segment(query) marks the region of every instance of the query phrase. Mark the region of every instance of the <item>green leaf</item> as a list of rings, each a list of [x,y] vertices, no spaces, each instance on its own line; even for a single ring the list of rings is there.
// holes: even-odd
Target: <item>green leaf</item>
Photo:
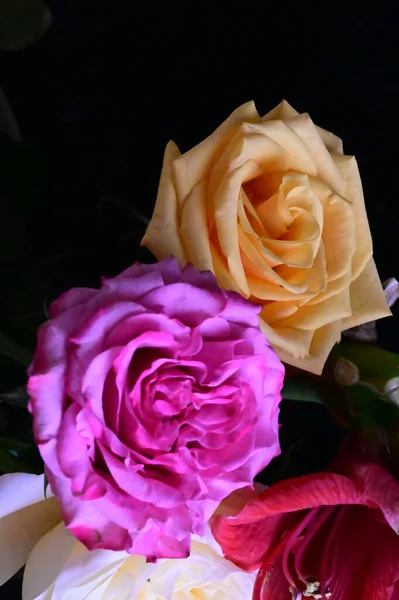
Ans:
[[[359,369],[360,380],[369,383],[383,392],[385,383],[390,379],[399,375],[399,355],[385,350],[377,346],[347,342],[343,342],[335,347],[334,353],[347,359],[354,363]]]
[[[51,13],[42,0],[1,0],[0,5],[0,48],[4,50],[20,50],[40,39],[51,25],[52,19]]]
[[[355,385],[347,390],[348,396],[350,400],[350,410],[352,417],[352,426],[356,429],[360,429],[366,432],[373,433],[379,428],[389,430],[394,424],[399,422],[399,408],[392,404],[383,400],[371,390],[360,385]]]
[[[298,376],[285,382],[282,392],[283,399],[302,401],[317,403],[323,404],[326,397],[325,391],[322,385],[312,379],[302,376]]]

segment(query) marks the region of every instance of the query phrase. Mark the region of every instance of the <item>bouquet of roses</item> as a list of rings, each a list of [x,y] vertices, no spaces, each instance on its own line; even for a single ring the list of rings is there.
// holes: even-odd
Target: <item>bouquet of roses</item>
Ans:
[[[213,134],[183,155],[172,141],[166,148],[155,209],[141,243],[160,261],[152,264],[137,263],[113,278],[103,278],[99,289],[71,288],[50,304],[47,321],[39,327],[36,349],[27,374],[27,406],[33,418],[33,435],[45,468],[26,473],[4,466],[0,482],[0,585],[23,567],[23,600],[157,600],[210,599],[299,600],[303,598],[342,600],[399,600],[399,356],[377,347],[375,320],[389,315],[399,291],[395,278],[382,285],[372,255],[372,243],[356,158],[344,155],[341,140],[283,102],[262,118],[251,101],[237,109]],[[341,448],[324,470],[290,477],[285,468],[293,448],[280,450],[280,406],[295,401],[319,403],[340,428]],[[19,447],[10,445],[3,452],[11,461],[18,458]],[[3,336],[2,349],[12,355],[12,343]],[[323,452],[323,422],[315,422]]]

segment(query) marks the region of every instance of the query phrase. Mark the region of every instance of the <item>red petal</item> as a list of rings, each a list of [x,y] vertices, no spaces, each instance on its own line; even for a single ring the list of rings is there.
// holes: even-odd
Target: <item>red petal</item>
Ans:
[[[353,479],[362,490],[369,503],[373,503],[379,507],[384,515],[387,521],[394,531],[399,535],[399,483],[391,474],[378,464],[365,462],[361,463],[354,463],[351,467],[351,475]]]
[[[283,531],[286,526],[284,514],[325,505],[365,504],[364,495],[355,483],[345,476],[328,473],[322,473],[295,478],[281,482],[269,488],[252,501],[235,517],[223,518],[217,516],[212,524],[212,531],[227,557],[241,566],[249,570],[258,568],[263,557]]]

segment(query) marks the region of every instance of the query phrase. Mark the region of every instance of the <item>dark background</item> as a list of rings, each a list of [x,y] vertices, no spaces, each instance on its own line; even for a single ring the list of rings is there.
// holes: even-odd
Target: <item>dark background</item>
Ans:
[[[399,85],[397,57],[399,51],[398,20],[395,9],[372,11],[351,9],[349,4],[343,12],[330,5],[317,9],[281,3],[244,3],[240,10],[226,3],[224,9],[191,3],[182,8],[171,3],[137,5],[126,1],[48,0],[54,16],[53,27],[41,42],[17,53],[0,53],[0,85],[6,94],[24,139],[45,170],[44,187],[40,197],[32,192],[29,226],[24,234],[32,256],[50,261],[49,299],[70,286],[97,285],[101,274],[113,275],[137,259],[147,260],[150,256],[137,246],[145,227],[133,210],[149,218],[154,204],[164,147],[172,137],[184,152],[214,130],[241,103],[254,98],[260,113],[265,113],[285,97],[299,112],[309,112],[315,122],[343,138],[345,152],[356,155],[362,176],[376,259],[382,280],[398,273],[398,119]],[[398,307],[392,317],[379,325],[380,343],[386,348],[399,352]],[[11,583],[0,591],[0,598],[12,598]],[[295,412],[290,413],[297,427],[305,427]]]

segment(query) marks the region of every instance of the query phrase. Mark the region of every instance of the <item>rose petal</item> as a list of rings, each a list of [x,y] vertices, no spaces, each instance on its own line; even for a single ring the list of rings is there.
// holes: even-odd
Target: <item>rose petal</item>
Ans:
[[[366,266],[358,278],[354,280],[350,286],[350,290],[352,315],[343,320],[342,330],[345,330],[363,323],[389,316],[392,314],[388,306],[385,296],[375,264],[374,260],[370,259]]]
[[[141,245],[148,247],[159,260],[166,258],[171,255],[177,258],[181,267],[188,261],[180,239],[179,231],[180,217],[178,213],[178,202],[173,181],[173,162],[180,156],[180,152],[175,143],[170,141],[166,146],[157,198],[153,215],[145,234],[141,241]]]
[[[58,502],[55,498],[44,499],[44,475],[39,476],[21,473],[2,475],[0,479],[0,496],[1,500],[0,509],[0,585],[2,585],[24,565],[30,552],[39,539],[61,519]]]

